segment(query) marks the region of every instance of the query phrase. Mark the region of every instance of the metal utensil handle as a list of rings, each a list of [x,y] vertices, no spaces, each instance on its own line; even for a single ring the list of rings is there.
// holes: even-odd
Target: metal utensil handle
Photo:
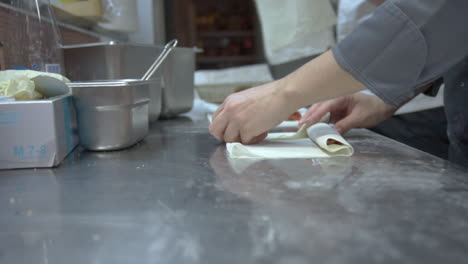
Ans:
[[[152,76],[159,67],[161,63],[162,63],[172,50],[173,48],[177,46],[178,42],[178,41],[176,38],[165,45],[163,50],[161,53],[155,61],[144,75],[143,74],[142,80],[149,80],[150,76],[151,78]]]

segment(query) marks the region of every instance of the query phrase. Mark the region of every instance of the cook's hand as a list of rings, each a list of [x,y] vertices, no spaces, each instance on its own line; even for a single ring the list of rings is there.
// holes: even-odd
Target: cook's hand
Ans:
[[[279,80],[234,94],[228,97],[215,113],[210,128],[210,133],[220,140],[227,142],[234,142],[239,141],[245,144],[251,144],[258,143],[266,137],[268,130],[274,127],[287,118],[298,109],[307,105],[339,96],[353,93],[366,89],[365,85],[358,81],[346,71],[341,68],[330,50],[321,55],[300,67],[300,68]]]
[[[226,142],[241,142],[245,144],[254,144],[259,142],[265,138],[268,130],[274,127],[280,123],[296,110],[291,101],[287,103],[288,97],[282,92],[282,80],[278,80],[270,83],[245,90],[228,96],[215,113],[214,113],[212,122],[209,128],[210,133],[219,140]]]
[[[315,104],[310,108],[300,121],[300,125],[306,124],[311,125],[317,123],[326,113],[331,112],[331,123],[335,123],[335,129],[342,134],[353,128],[367,128],[372,127],[391,116],[396,110],[396,108],[385,104],[381,99],[376,96],[359,93],[355,93],[355,94],[338,98]]]

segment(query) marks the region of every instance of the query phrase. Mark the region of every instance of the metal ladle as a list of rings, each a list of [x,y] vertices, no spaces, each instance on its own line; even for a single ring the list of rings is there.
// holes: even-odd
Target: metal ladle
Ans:
[[[146,81],[150,79],[155,72],[159,67],[160,65],[174,48],[176,47],[178,43],[178,39],[173,39],[173,40],[169,42],[164,46],[163,50],[160,55],[159,55],[151,66],[143,76],[141,79]]]

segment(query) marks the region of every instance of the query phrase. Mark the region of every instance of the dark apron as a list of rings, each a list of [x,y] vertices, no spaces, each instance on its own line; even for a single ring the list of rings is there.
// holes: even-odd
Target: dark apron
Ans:
[[[447,135],[450,142],[449,149],[449,160],[456,163],[466,166],[468,166],[468,56],[465,59],[450,70],[446,76],[444,76],[445,89],[444,100],[447,123]]]

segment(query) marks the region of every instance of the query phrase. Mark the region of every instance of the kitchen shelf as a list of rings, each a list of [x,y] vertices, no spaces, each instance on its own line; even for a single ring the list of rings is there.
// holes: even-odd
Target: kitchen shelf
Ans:
[[[128,40],[128,36],[124,34],[99,29],[95,30],[86,29],[81,27],[60,21],[56,21],[56,23],[60,28],[63,35],[63,31],[74,32],[71,34],[81,34],[86,41],[90,38],[96,39],[98,41],[106,41],[111,40],[126,41]],[[6,11],[9,10],[14,12],[19,15],[31,16],[32,17],[37,17],[36,13],[32,13],[10,5],[10,4],[0,2],[0,10]],[[67,36],[62,36],[64,42],[63,45],[78,44],[73,42],[75,39],[72,40],[72,43],[67,43]],[[2,13],[2,18],[7,20],[8,13]],[[42,19],[48,22],[48,19]]]
[[[166,30],[168,39],[176,38],[180,40],[180,44],[186,46],[195,46],[205,51],[197,55],[196,64],[197,69],[220,69],[228,67],[235,67],[265,62],[262,46],[263,47],[259,22],[254,0],[165,0],[165,5],[167,13]]]

